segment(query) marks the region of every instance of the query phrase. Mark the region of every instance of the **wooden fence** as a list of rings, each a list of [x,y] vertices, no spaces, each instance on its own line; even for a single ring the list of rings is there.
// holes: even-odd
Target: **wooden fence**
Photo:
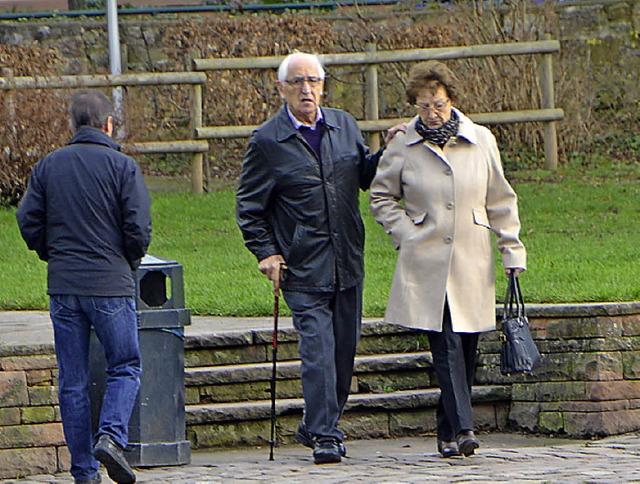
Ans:
[[[74,75],[43,77],[14,77],[10,69],[3,69],[2,73],[4,77],[0,77],[0,89],[8,91],[7,103],[13,104],[12,91],[32,89],[63,89],[134,86],[189,85],[191,89],[190,96],[190,130],[193,134],[202,124],[202,89],[206,82],[206,74],[197,72],[153,73],[142,73],[115,75]],[[196,193],[203,193],[203,154],[209,150],[209,144],[206,140],[188,139],[184,140],[160,141],[132,143],[123,143],[122,148],[125,153],[134,154],[192,153],[192,191]]]
[[[552,54],[560,51],[560,41],[547,39],[541,41],[423,49],[377,51],[375,44],[368,44],[366,52],[319,55],[324,65],[366,65],[365,80],[365,119],[359,121],[360,128],[369,134],[370,148],[376,151],[379,147],[379,133],[407,119],[379,119],[379,91],[377,66],[384,63],[455,59],[513,55],[541,55],[540,83],[542,87],[542,107],[538,109],[469,114],[470,119],[482,124],[503,124],[523,122],[544,122],[544,144],[546,167],[555,170],[558,164],[556,122],[564,118],[564,111],[555,107],[553,81]],[[143,73],[116,75],[87,75],[40,77],[13,77],[10,71],[4,69],[0,81],[0,89],[9,91],[8,102],[11,102],[11,91],[22,89],[44,89],[168,85],[189,85],[191,89],[190,96],[190,130],[194,139],[123,144],[123,150],[128,153],[192,153],[192,192],[204,193],[203,168],[204,154],[209,150],[208,139],[249,137],[256,126],[203,126],[203,102],[202,89],[207,81],[205,71],[251,69],[276,69],[285,56],[270,57],[212,59],[192,59],[193,72],[157,73]]]
[[[539,41],[455,47],[377,51],[375,44],[368,44],[367,52],[319,55],[323,65],[366,65],[365,80],[365,119],[358,122],[362,131],[370,133],[369,144],[372,150],[379,149],[379,133],[407,119],[379,119],[379,92],[377,66],[384,63],[471,58],[513,55],[542,55],[540,82],[542,89],[542,109],[469,114],[470,119],[482,124],[504,124],[522,122],[544,122],[544,144],[546,167],[555,170],[558,162],[556,122],[564,118],[564,111],[555,107],[552,62],[552,54],[560,51],[560,43],[556,40],[552,40],[547,36],[546,40]],[[192,68],[197,71],[252,69],[276,69],[284,57],[280,56],[265,57],[218,59],[194,59]],[[206,139],[248,137],[257,126],[218,126],[196,128],[196,139]]]

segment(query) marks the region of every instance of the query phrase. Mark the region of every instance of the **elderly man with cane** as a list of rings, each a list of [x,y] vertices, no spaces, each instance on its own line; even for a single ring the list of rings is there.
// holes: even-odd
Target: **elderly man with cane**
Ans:
[[[295,438],[304,445],[312,448],[315,464],[338,463],[346,453],[338,424],[349,394],[356,350],[361,331],[364,231],[359,209],[359,190],[367,190],[375,174],[381,152],[370,154],[355,119],[344,111],[321,107],[325,73],[317,55],[295,53],[286,57],[278,69],[277,89],[285,104],[278,113],[254,132],[245,155],[237,197],[237,220],[247,247],[259,261],[259,270],[277,285],[281,283],[284,298],[291,311],[294,325],[299,335],[299,350],[305,411]],[[288,267],[282,272],[283,262]]]

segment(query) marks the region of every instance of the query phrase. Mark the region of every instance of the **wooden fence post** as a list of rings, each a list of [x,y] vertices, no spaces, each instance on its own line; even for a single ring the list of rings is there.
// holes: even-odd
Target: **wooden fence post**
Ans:
[[[202,84],[191,84],[190,107],[190,133],[191,139],[196,139],[196,129],[202,127],[203,121],[202,116],[203,112],[202,105]],[[204,166],[204,153],[198,152],[192,153],[191,168],[192,192],[199,194],[204,193],[203,166]],[[195,55],[189,56],[193,59]]]
[[[552,53],[542,53],[541,72],[542,94],[542,108],[551,109],[555,108],[553,70],[552,63]],[[544,123],[544,140],[545,162],[545,168],[553,170],[557,170],[558,162],[558,151],[556,121],[548,121]],[[551,40],[551,35],[547,33],[543,35],[544,40]]]
[[[378,69],[376,64],[368,64],[365,73],[365,119],[374,121],[379,119],[379,100],[378,77]],[[380,134],[377,132],[372,132],[368,134],[369,140],[369,147],[372,153],[376,151],[380,148]],[[367,52],[376,52],[376,43],[368,43],[366,47]]]
[[[12,152],[12,156],[15,156],[14,152],[17,140],[16,117],[15,90],[11,89],[6,92],[7,119],[3,121],[10,126],[11,138],[9,145]],[[14,70],[11,68],[1,68],[2,77],[6,78],[10,86],[14,83]]]

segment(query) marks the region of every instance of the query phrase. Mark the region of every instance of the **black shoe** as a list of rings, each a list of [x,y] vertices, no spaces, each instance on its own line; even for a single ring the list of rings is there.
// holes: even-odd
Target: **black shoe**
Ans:
[[[87,479],[75,479],[74,482],[76,484],[100,484],[101,482],[101,477],[100,473],[96,473],[93,478]]]
[[[337,463],[341,462],[341,457],[339,447],[339,442],[336,438],[330,437],[320,437],[315,439],[313,454],[315,464]]]
[[[442,456],[443,458],[447,458],[461,455],[459,449],[457,441],[445,441],[438,439],[437,444],[438,451]]]
[[[136,476],[124,456],[122,449],[118,447],[108,435],[103,434],[99,438],[97,443],[94,448],[93,453],[96,459],[104,465],[110,479],[119,484],[132,484],[136,482]]]
[[[457,435],[457,442],[459,451],[461,455],[468,456],[475,454],[475,449],[479,448],[479,442],[472,431],[464,431]]]
[[[296,441],[309,448],[314,448],[314,437],[308,432],[305,423],[301,422],[296,432],[295,437]],[[338,442],[339,453],[341,457],[346,457],[346,448],[343,442]]]
[[[312,435],[308,432],[303,420],[299,425],[295,435],[295,439],[300,443],[305,446],[310,448],[314,448],[314,439]]]

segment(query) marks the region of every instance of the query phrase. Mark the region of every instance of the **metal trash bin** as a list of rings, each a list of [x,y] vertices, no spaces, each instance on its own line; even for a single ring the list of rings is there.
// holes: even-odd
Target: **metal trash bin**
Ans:
[[[185,308],[183,276],[182,266],[176,262],[146,255],[136,273],[136,302],[142,370],[140,390],[129,425],[129,452],[125,453],[130,465],[139,467],[177,465],[187,464],[191,461],[190,442],[186,439],[185,420],[184,345],[184,326],[190,324],[190,310]],[[106,362],[102,348],[94,332],[91,333],[90,360],[92,421],[96,432],[106,383]]]

